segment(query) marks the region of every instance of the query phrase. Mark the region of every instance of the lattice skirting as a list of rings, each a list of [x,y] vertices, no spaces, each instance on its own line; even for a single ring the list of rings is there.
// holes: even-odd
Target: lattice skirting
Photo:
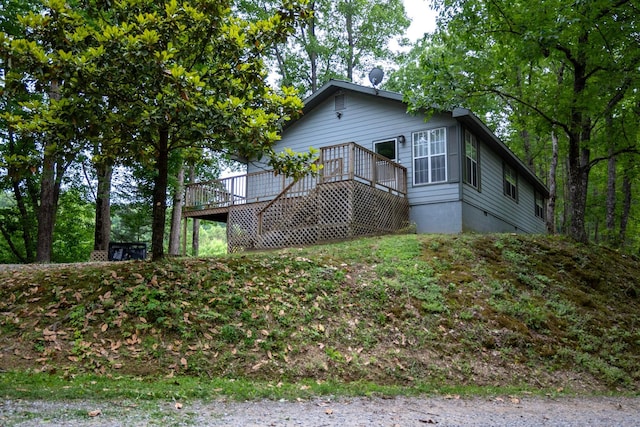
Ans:
[[[108,251],[92,251],[90,255],[90,261],[93,262],[104,262],[108,261]]]
[[[409,220],[409,207],[407,199],[356,181],[342,181],[338,182],[321,184],[308,196],[296,199],[290,198],[276,201],[263,212],[260,225],[258,215],[267,205],[267,202],[236,206],[230,209],[227,227],[229,251],[236,251],[246,249],[264,249],[306,245],[324,242],[343,240],[361,236],[392,233],[408,226]]]

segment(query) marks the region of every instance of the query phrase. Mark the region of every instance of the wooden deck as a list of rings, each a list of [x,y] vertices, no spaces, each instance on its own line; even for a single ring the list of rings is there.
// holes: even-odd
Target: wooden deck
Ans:
[[[395,231],[408,225],[407,177],[406,168],[353,143],[346,143],[321,149],[319,163],[323,166],[318,176],[308,176],[296,182],[289,178],[274,175],[272,170],[202,183],[197,183],[187,186],[183,218],[197,218],[227,223],[228,246],[230,250],[272,248],[304,245],[327,241],[340,240],[362,235],[381,234]]]

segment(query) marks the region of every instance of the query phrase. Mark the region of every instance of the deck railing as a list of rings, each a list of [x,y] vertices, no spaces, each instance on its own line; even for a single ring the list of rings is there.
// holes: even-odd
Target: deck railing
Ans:
[[[186,191],[185,210],[190,211],[194,210],[230,207],[236,205],[273,200],[286,190],[289,197],[300,197],[309,193],[317,183],[326,183],[347,180],[357,180],[383,190],[402,196],[406,196],[407,186],[407,175],[406,168],[384,157],[351,142],[323,148],[320,151],[319,162],[322,166],[319,177],[308,177],[294,184],[292,179],[280,175],[276,175],[271,171],[265,171],[188,185]]]
[[[354,179],[385,190],[405,196],[407,189],[407,178],[406,168],[386,158],[352,142],[323,148],[320,155],[320,162],[323,166],[321,173],[321,182],[328,182]]]

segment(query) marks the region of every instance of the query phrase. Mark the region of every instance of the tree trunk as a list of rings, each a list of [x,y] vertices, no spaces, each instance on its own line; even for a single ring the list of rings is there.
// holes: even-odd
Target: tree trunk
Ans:
[[[346,12],[346,28],[348,45],[347,66],[347,80],[352,82],[353,80],[354,57],[354,53],[355,45],[354,47],[353,20],[353,12],[350,7]]]
[[[61,176],[63,169],[61,165],[56,161],[55,154],[46,154],[49,149],[45,148],[41,181],[40,203],[38,211],[38,230],[37,241],[36,262],[43,263],[51,262],[53,241],[53,235],[58,204],[60,188]]]
[[[622,211],[620,219],[620,228],[619,241],[620,245],[624,245],[626,241],[626,234],[628,221],[631,208],[632,200],[632,181],[627,168],[623,176],[622,190],[623,194],[623,198]]]
[[[200,219],[197,218],[193,218],[192,241],[192,256],[197,257],[199,253],[199,235],[200,223]]]
[[[586,198],[587,192],[588,174],[588,170],[582,163],[583,156],[579,156],[570,155],[569,159],[568,182],[568,197],[569,221],[569,235],[578,242],[587,242],[587,235],[585,229]],[[570,142],[570,151],[576,148],[571,145],[579,145],[579,141]]]
[[[152,261],[160,261],[164,256],[164,239],[166,212],[166,196],[168,184],[169,130],[167,127],[160,129],[156,157],[156,162],[157,174],[154,181],[153,198],[152,225]]]
[[[32,263],[35,259],[36,248],[34,245],[34,240],[32,237],[33,216],[28,211],[20,186],[20,182],[16,179],[12,179],[12,186],[17,206],[21,216],[20,221],[25,251],[23,260],[27,263]],[[35,208],[37,209],[37,204]]]
[[[99,251],[107,251],[109,246],[111,229],[110,206],[110,194],[113,169],[113,164],[109,161],[101,161],[96,164],[96,170],[98,182],[97,186],[94,237],[94,250]]]
[[[26,260],[14,243],[10,231],[5,227],[4,223],[0,223],[0,233],[4,238],[6,243],[13,254],[20,263],[25,263]]]
[[[607,180],[606,211],[605,226],[606,224],[606,240],[610,243],[614,243],[615,237],[615,218],[616,196],[616,156],[613,154],[614,148],[610,147],[609,151]]]
[[[520,132],[523,143],[524,154],[525,158],[525,162],[529,169],[535,173],[535,166],[531,148],[531,134],[525,129]]]
[[[304,44],[307,46],[307,52],[309,56],[310,64],[310,74],[311,91],[314,92],[318,89],[318,59],[316,33],[315,24],[316,20],[313,16],[307,21],[308,29],[308,42]],[[315,2],[312,2],[309,6],[313,12],[315,9]]]
[[[590,153],[586,145],[590,138],[590,122],[588,117],[583,114],[582,107],[577,104],[586,88],[586,66],[583,61],[574,61],[574,79],[573,83],[574,105],[571,109],[571,117],[568,135],[569,140],[568,159],[568,198],[570,213],[569,235],[578,242],[587,242],[588,238],[585,229],[585,221],[588,179],[590,170],[589,161]],[[584,47],[588,40],[587,35],[582,35],[578,44]]]
[[[192,233],[192,256],[197,257],[199,252],[199,238],[200,220],[197,218],[193,218]],[[189,175],[189,183],[195,183],[195,166],[191,164]]]
[[[33,181],[28,179],[28,177],[20,178],[22,171],[18,170],[12,165],[8,165],[8,176],[10,177],[13,193],[16,201],[16,205],[20,214],[20,222],[23,242],[24,246],[24,255],[21,255],[13,243],[8,241],[14,255],[23,262],[30,263],[34,261],[36,252],[35,241],[32,237],[32,233],[34,224],[33,217],[27,208],[27,202],[32,199],[24,196],[20,185],[23,180],[27,188],[27,196],[32,190],[30,187]],[[9,126],[8,133],[9,154],[17,154],[17,149],[15,145],[14,134]],[[37,212],[37,198],[32,212]]]
[[[558,154],[558,138],[555,132],[553,130],[551,134],[552,144],[552,156],[549,171],[549,198],[546,209],[546,222],[547,232],[551,234],[556,234],[555,212],[556,210],[557,188],[557,176]]]
[[[181,163],[178,174],[176,187],[173,199],[171,227],[170,231],[169,248],[169,254],[178,256],[180,253],[180,237],[181,225],[182,209],[184,190],[184,177],[185,173],[183,164]]]
[[[52,252],[53,238],[59,193],[59,185],[56,186],[57,177],[56,172],[59,166],[55,147],[51,143],[46,143],[43,150],[43,159],[39,202],[38,215],[38,228],[36,254],[36,262],[45,263],[51,262]],[[58,81],[54,80],[50,83],[49,95],[52,102],[60,100],[60,89]]]

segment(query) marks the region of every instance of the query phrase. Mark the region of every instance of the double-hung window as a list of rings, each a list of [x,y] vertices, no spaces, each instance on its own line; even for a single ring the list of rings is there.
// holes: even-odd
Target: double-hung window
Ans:
[[[464,179],[466,183],[478,189],[478,143],[476,137],[469,131],[465,130],[465,172]]]
[[[535,216],[544,220],[545,218],[545,200],[542,194],[537,191],[535,191]]]
[[[509,197],[516,201],[518,200],[517,187],[517,177],[515,169],[509,165],[505,163],[503,166],[503,176],[504,190],[504,194]]]
[[[447,177],[446,156],[446,127],[424,131],[416,132],[412,134],[413,147],[414,185],[442,182],[446,181]]]

